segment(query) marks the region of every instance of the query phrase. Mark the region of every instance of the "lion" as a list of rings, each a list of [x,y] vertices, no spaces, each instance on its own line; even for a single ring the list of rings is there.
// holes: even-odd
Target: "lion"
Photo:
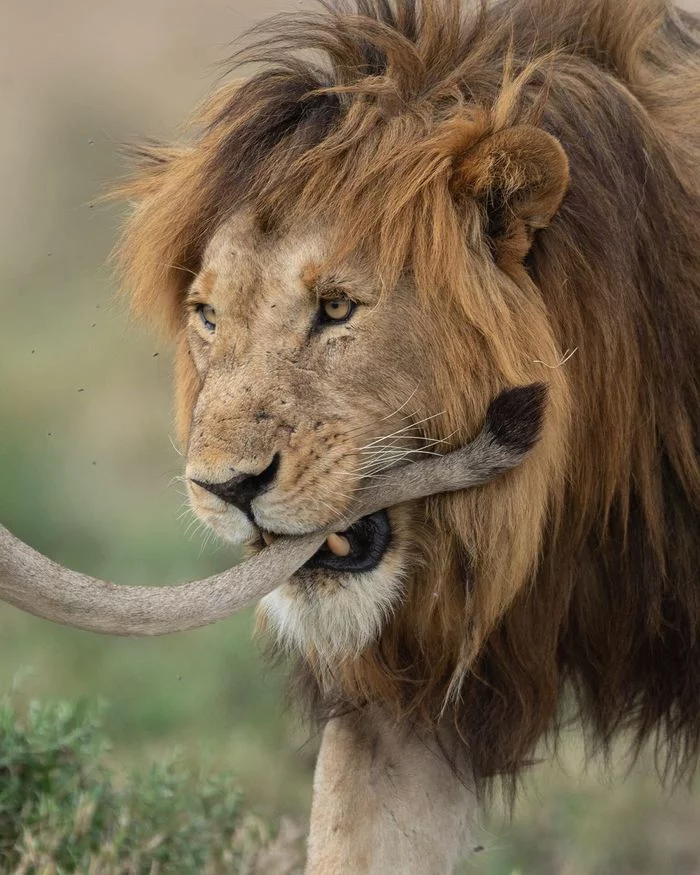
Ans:
[[[574,711],[592,741],[605,748],[622,729],[631,732],[636,751],[652,737],[670,772],[690,775],[700,750],[700,584],[698,447],[700,299],[700,58],[695,19],[660,0],[507,0],[464,8],[455,0],[354,0],[313,13],[296,12],[271,19],[234,61],[262,65],[251,77],[223,85],[197,117],[190,143],[140,147],[138,172],[120,191],[134,202],[118,252],[135,311],[168,330],[176,343],[177,418],[192,508],[225,540],[257,547],[277,536],[313,532],[338,521],[338,529],[295,578],[261,601],[258,624],[295,663],[294,678],[314,713],[327,722],[316,778],[309,853],[309,872],[448,873],[463,849],[473,799],[502,777],[511,791],[539,745]],[[342,526],[353,496],[384,472],[426,453],[441,453],[475,435],[491,398],[508,386],[546,383],[548,400],[541,440],[523,465],[481,488],[411,503]]]

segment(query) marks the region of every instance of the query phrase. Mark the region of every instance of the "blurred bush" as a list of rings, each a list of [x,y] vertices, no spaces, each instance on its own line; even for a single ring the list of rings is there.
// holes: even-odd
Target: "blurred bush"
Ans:
[[[16,695],[8,694],[0,702],[0,868],[15,875],[47,875],[79,872],[94,875],[216,875],[220,873],[293,872],[301,858],[297,834],[275,840],[266,822],[247,811],[233,779],[229,774],[189,768],[173,757],[155,762],[143,770],[121,773],[108,768],[105,759],[110,746],[101,729],[101,706],[82,702],[41,703],[35,700],[23,708]]]

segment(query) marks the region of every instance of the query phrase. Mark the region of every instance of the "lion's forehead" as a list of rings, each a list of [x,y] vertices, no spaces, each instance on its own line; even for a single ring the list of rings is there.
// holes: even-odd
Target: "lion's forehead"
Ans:
[[[292,291],[301,292],[324,259],[327,248],[320,232],[312,230],[302,233],[294,231],[272,236],[261,232],[249,213],[241,213],[233,216],[216,231],[206,247],[200,271],[195,281],[201,294],[216,296],[224,302],[246,309],[262,297],[288,299]]]

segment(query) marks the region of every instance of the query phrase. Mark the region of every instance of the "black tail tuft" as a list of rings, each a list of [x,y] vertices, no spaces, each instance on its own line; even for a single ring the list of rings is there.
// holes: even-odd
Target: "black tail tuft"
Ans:
[[[539,440],[547,399],[547,386],[542,383],[534,383],[529,385],[506,390],[497,396],[489,407],[486,416],[486,423],[490,432],[497,441],[508,449],[521,453],[527,452]]]

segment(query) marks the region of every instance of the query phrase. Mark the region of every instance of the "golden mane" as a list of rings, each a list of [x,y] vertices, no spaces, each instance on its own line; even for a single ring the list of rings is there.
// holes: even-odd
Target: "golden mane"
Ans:
[[[574,689],[583,721],[602,744],[623,726],[631,728],[639,745],[654,732],[667,740],[671,765],[693,767],[700,744],[700,594],[698,437],[700,317],[700,47],[691,34],[692,20],[661,0],[579,0],[511,0],[463,9],[457,0],[357,0],[351,5],[278,16],[253,33],[259,41],[235,59],[264,65],[253,77],[221,89],[198,117],[191,145],[177,149],[155,146],[141,149],[142,169],[120,192],[138,202],[126,228],[119,256],[135,306],[178,334],[188,271],[197,271],[206,241],[231,212],[249,206],[266,230],[332,212],[339,248],[365,251],[388,290],[406,273],[427,299],[451,307],[480,340],[477,350],[460,350],[458,329],[440,341],[456,350],[444,377],[445,425],[467,438],[490,397],[505,385],[548,379],[551,410],[538,458],[484,491],[430,500],[420,567],[408,585],[408,595],[375,647],[339,668],[341,688],[330,698],[312,673],[310,686],[324,712],[377,700],[420,722],[455,724],[478,779],[517,774],[541,738],[558,725],[565,689]],[[516,224],[510,196],[535,184],[482,152],[484,143],[534,129],[549,133],[563,148],[569,167],[568,192],[551,222],[546,203],[525,223]],[[197,385],[183,345],[178,358],[180,421],[185,432]],[[565,185],[565,160],[552,150],[541,166],[558,166]],[[566,345],[579,351],[564,367],[554,367]],[[487,193],[482,174],[499,178]]]

